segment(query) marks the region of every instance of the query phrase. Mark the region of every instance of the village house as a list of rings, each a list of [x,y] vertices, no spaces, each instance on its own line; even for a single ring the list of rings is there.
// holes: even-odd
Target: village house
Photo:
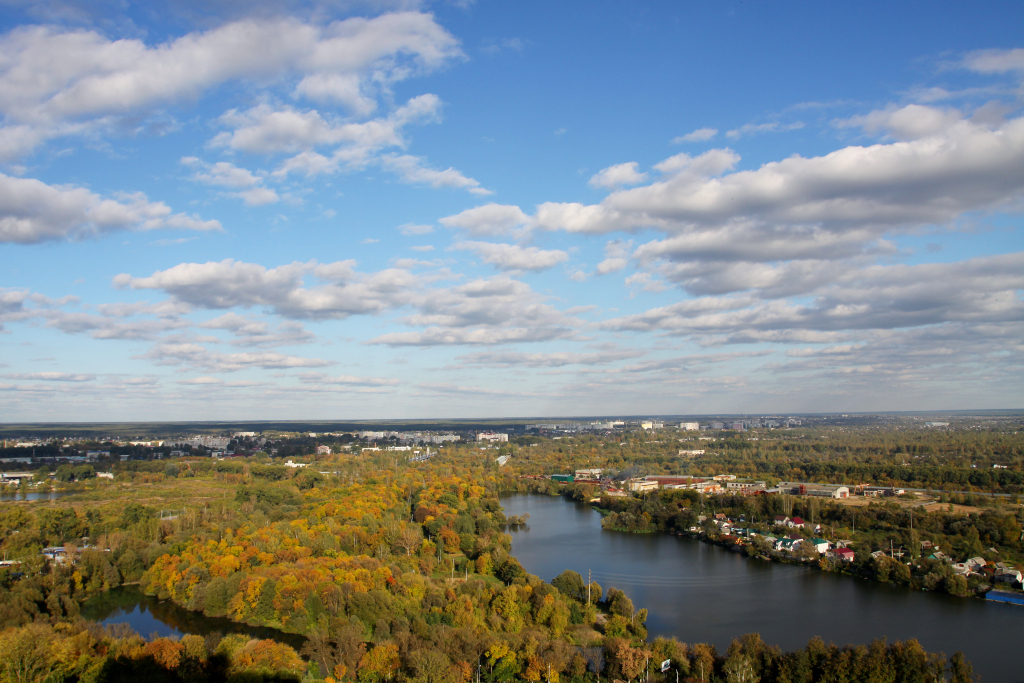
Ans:
[[[1020,570],[1012,568],[997,568],[993,578],[995,582],[1004,583],[1023,583],[1022,578],[1024,578]]]
[[[847,547],[840,547],[842,548],[837,548],[830,553],[836,560],[847,562],[853,562],[855,558],[855,552],[851,549]]]
[[[830,545],[828,541],[824,539],[820,538],[814,538],[808,541],[814,547],[816,551],[820,553],[824,553],[829,550]]]

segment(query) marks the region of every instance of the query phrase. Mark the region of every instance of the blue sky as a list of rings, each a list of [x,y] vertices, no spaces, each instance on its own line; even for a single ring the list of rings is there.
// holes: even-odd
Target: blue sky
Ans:
[[[1021,407],[1024,265],[1020,219],[1024,196],[1024,11],[1018,3],[859,3],[855,8],[805,3],[561,2],[23,2],[5,0],[0,38],[0,404],[4,420],[323,419],[916,410]]]

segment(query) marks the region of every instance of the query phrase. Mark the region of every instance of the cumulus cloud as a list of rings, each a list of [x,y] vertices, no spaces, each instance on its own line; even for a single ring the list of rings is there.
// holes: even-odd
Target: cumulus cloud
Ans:
[[[752,253],[761,250],[775,260],[826,255],[818,246],[833,244],[844,253],[885,246],[876,242],[884,233],[954,220],[966,212],[995,209],[1019,199],[1024,193],[1024,118],[1016,118],[994,129],[963,119],[940,134],[923,138],[868,146],[849,146],[820,157],[792,157],[751,170],[729,172],[739,158],[729,150],[716,150],[692,159],[680,154],[657,166],[667,177],[645,186],[614,192],[599,204],[547,203],[539,206],[532,222],[541,228],[593,234],[654,228],[678,237],[684,252],[706,242],[724,244],[728,237],[743,236],[734,247]]]
[[[244,111],[230,110],[220,118],[220,122],[233,130],[219,134],[210,142],[213,147],[225,147],[239,151],[264,154],[305,151],[325,146],[339,146],[330,162],[336,167],[342,164],[357,165],[366,163],[374,151],[389,147],[405,147],[406,141],[402,134],[402,128],[409,123],[436,120],[441,104],[437,95],[425,94],[413,98],[386,117],[363,122],[355,122],[326,118],[316,110],[300,110],[290,106],[276,107],[269,104],[261,104]]]
[[[619,187],[639,184],[648,178],[646,173],[642,173],[637,170],[638,162],[628,162],[611,166],[600,171],[589,179],[588,184],[596,188],[614,189]]]
[[[355,315],[378,315],[406,307],[413,312],[398,319],[405,325],[425,330],[384,334],[369,342],[394,345],[491,344],[506,341],[538,341],[571,337],[581,321],[553,307],[527,284],[506,276],[478,279],[464,284],[447,287],[433,287],[430,283],[451,275],[443,272],[418,276],[402,266],[371,273],[357,273],[353,260],[331,263],[297,262],[273,268],[229,259],[221,262],[185,263],[140,279],[124,273],[115,278],[115,285],[123,288],[161,290],[183,304],[210,309],[261,307],[288,319],[340,319]],[[290,330],[270,331],[258,326],[247,328],[249,321],[243,317],[224,316],[206,324],[222,329],[239,330],[239,344],[249,338],[253,346],[266,335],[275,342]],[[318,283],[306,284],[306,277]]]
[[[127,274],[118,275],[114,280],[115,285],[121,288],[162,290],[183,302],[209,309],[224,309],[236,307],[264,307],[283,317],[299,319],[317,319],[344,318],[352,315],[380,313],[406,302],[417,281],[408,270],[393,268],[370,274],[357,273],[351,260],[325,264],[297,262],[269,269],[261,265],[227,259],[221,262],[183,263],[145,278],[137,278]],[[303,280],[308,275],[324,283],[307,288]]]
[[[302,111],[290,106],[279,107],[264,103],[245,111],[232,110],[221,117],[221,122],[234,130],[218,134],[211,142],[212,146],[263,154],[291,153],[273,173],[273,177],[284,178],[291,174],[300,174],[310,177],[322,174],[378,166],[398,176],[404,183],[429,185],[436,188],[447,187],[467,190],[474,194],[484,195],[492,193],[477,181],[452,168],[441,170],[430,167],[422,157],[406,154],[384,153],[387,148],[406,149],[408,142],[402,130],[408,124],[439,120],[441,101],[436,95],[424,94],[413,98],[386,117],[360,122],[347,121],[325,116],[315,110]],[[316,150],[323,147],[335,148],[325,154]]]
[[[509,234],[516,228],[525,225],[531,219],[519,207],[515,206],[490,203],[483,206],[465,210],[458,214],[440,219],[440,223],[448,228],[465,230],[469,234],[473,236],[496,236]]]
[[[216,318],[200,323],[197,327],[204,329],[216,329],[229,331],[233,336],[229,343],[236,346],[251,347],[269,347],[311,343],[316,336],[304,329],[302,325],[296,322],[285,322],[272,329],[268,323],[248,317],[229,312]]]
[[[416,312],[401,319],[406,325],[427,328],[420,331],[387,333],[373,339],[368,343],[394,346],[485,345],[513,342],[535,342],[574,337],[576,327],[582,322],[544,302],[544,298],[523,282],[504,276],[476,280],[465,284],[426,292],[415,299]]]
[[[716,128],[703,127],[695,130],[685,135],[676,137],[672,141],[673,144],[696,142],[702,142],[707,141],[715,137],[720,132]]]
[[[153,47],[137,39],[112,40],[90,30],[62,30],[52,27],[17,28],[0,37],[0,110],[7,126],[22,127],[25,141],[14,150],[8,144],[7,155],[24,153],[47,138],[85,131],[114,119],[200,96],[211,88],[236,80],[298,80],[293,93],[297,96],[346,105],[356,114],[367,114],[373,107],[368,89],[383,88],[414,73],[429,71],[461,55],[456,39],[437,24],[431,15],[417,12],[400,12],[369,19],[353,18],[317,26],[286,17],[233,21],[206,32],[195,32]],[[53,60],[53,55],[62,55],[58,66]]]
[[[182,213],[174,214],[164,202],[150,202],[143,193],[122,194],[112,198],[104,198],[84,188],[48,185],[36,179],[11,177],[0,173],[0,242],[27,244],[58,240],[81,239],[119,230],[150,230],[167,228],[206,231],[222,229],[217,220],[205,220]]]
[[[276,202],[280,199],[275,190],[262,186],[263,178],[254,174],[247,169],[241,168],[229,162],[206,163],[195,157],[185,157],[180,160],[182,164],[197,169],[191,177],[194,181],[213,186],[239,190],[229,194],[243,199],[247,206],[260,206]]]
[[[915,140],[943,133],[954,127],[964,119],[963,113],[956,109],[945,109],[915,104],[902,107],[892,106],[866,114],[836,121],[835,125],[840,128],[860,127],[869,134],[877,134],[882,133],[898,140]]]
[[[632,241],[613,240],[606,243],[605,248],[605,259],[598,264],[595,272],[599,275],[604,275],[621,270],[628,264],[628,259],[633,243]]]
[[[486,263],[494,266],[503,271],[538,271],[545,270],[568,260],[568,254],[560,250],[543,250],[536,247],[523,247],[511,244],[470,241],[462,241],[454,244],[451,248],[457,250],[472,251]]]
[[[202,345],[188,340],[169,340],[157,343],[150,350],[136,358],[154,361],[157,365],[182,366],[202,369],[209,372],[233,372],[252,368],[269,369],[287,369],[331,366],[333,362],[315,358],[305,358],[273,352],[257,352],[223,353],[211,351]]]
[[[607,329],[645,331],[661,330],[684,334],[716,335],[725,340],[739,342],[778,340],[827,342],[840,340],[834,333],[861,330],[886,330],[956,323],[989,324],[1016,323],[1024,320],[1024,303],[1018,293],[1024,286],[1024,251],[1000,256],[979,258],[961,262],[912,265],[872,266],[843,273],[834,283],[822,288],[811,303],[801,304],[784,301],[763,301],[751,296],[709,297],[685,301],[605,322]]]

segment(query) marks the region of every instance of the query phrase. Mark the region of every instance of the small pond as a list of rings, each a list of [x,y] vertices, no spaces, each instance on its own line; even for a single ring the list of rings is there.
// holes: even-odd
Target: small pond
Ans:
[[[118,623],[126,623],[139,634],[147,638],[154,635],[161,637],[189,634],[204,635],[216,632],[224,635],[238,633],[261,639],[270,639],[287,644],[299,651],[307,639],[300,635],[287,633],[271,628],[250,626],[232,621],[226,618],[208,617],[201,613],[187,610],[168,600],[160,600],[155,597],[146,595],[136,586],[123,586],[92,597],[82,606],[82,617],[106,625]]]

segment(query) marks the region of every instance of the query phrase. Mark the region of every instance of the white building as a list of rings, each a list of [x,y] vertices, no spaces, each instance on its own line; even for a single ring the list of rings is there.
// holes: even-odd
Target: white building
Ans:
[[[699,423],[695,422],[684,422],[679,424],[679,429],[687,431],[699,431],[700,427]]]
[[[706,454],[704,449],[680,449],[678,453],[679,456],[697,456]]]
[[[317,447],[317,455],[327,455],[331,454],[331,447],[327,445],[321,445]]]
[[[591,469],[581,469],[575,470],[575,479],[592,480],[599,479],[603,470],[600,468],[595,468]]]
[[[476,439],[479,442],[487,441],[490,442],[508,442],[508,434],[506,433],[481,432],[477,434]]]

